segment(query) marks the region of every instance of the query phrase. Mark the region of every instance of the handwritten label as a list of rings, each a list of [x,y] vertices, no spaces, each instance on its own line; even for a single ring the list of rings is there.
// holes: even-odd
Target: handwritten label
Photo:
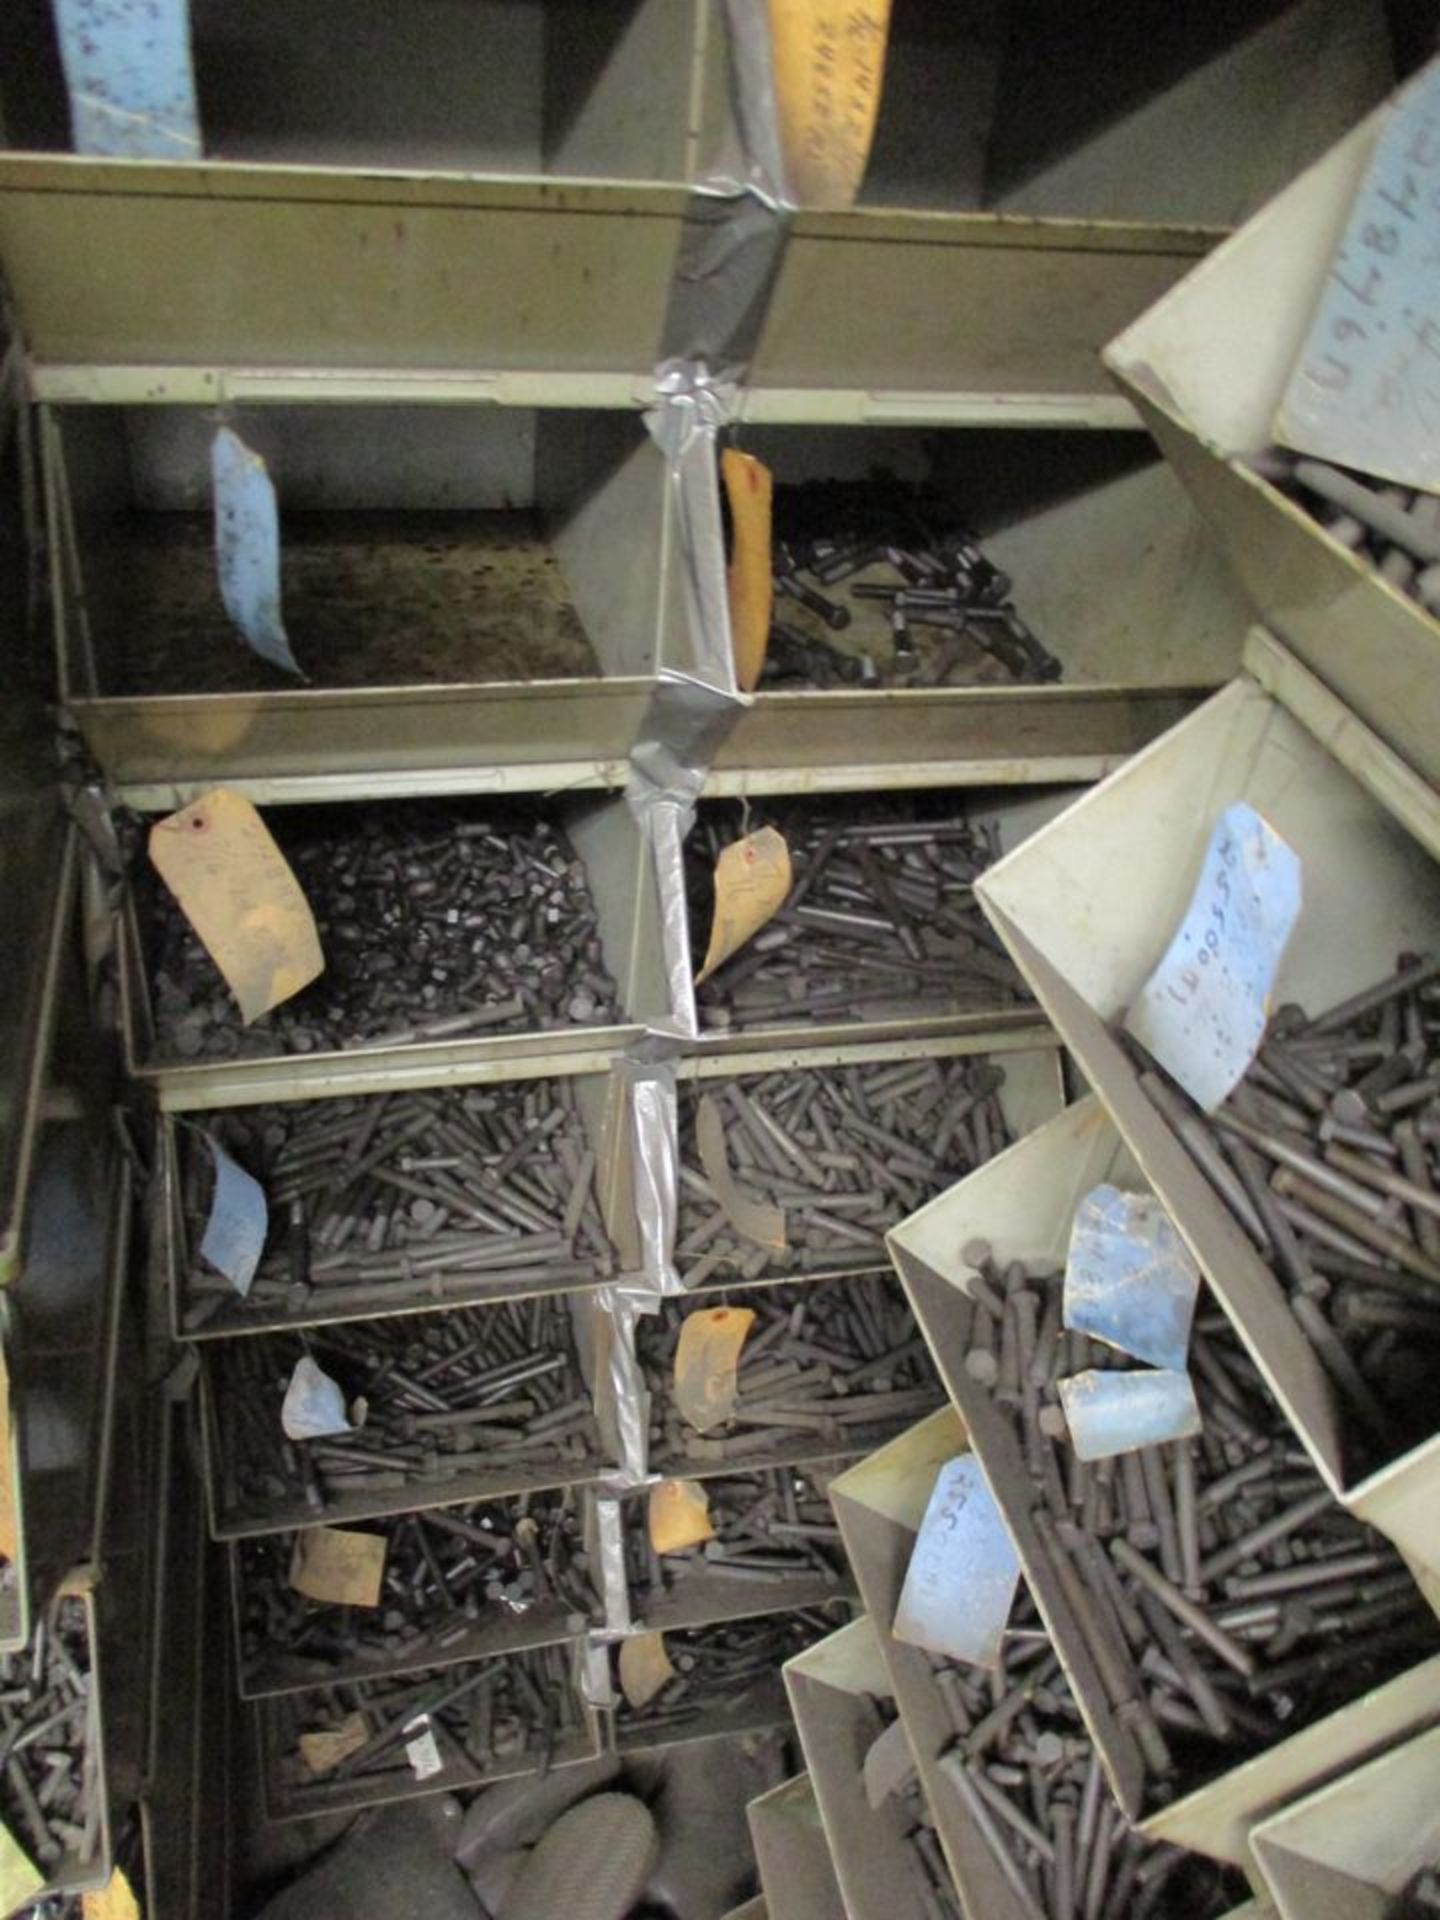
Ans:
[[[1301,862],[1291,849],[1248,804],[1238,803],[1224,810],[1212,833],[1189,907],[1166,953],[1125,1017],[1125,1026],[1205,1111],[1213,1111],[1230,1093],[1252,1060],[1269,1016],[1275,978],[1301,906]]]
[[[771,919],[789,893],[793,874],[787,843],[777,829],[768,826],[723,848],[714,871],[714,913],[705,960],[696,980],[699,985]]]
[[[305,677],[292,652],[281,614],[280,535],[276,492],[264,460],[231,429],[222,427],[213,438],[211,455],[216,565],[222,600],[230,619],[252,649],[270,662],[301,679]]]
[[[756,1314],[749,1308],[719,1307],[692,1311],[682,1323],[674,1361],[675,1402],[682,1417],[701,1434],[725,1424],[732,1418],[738,1389],[737,1371],[740,1353]]]
[[[1328,276],[1300,357],[1278,411],[1274,435],[1284,445],[1412,488],[1440,489],[1440,180],[1440,61],[1432,61],[1401,94],[1388,112]]]
[[[754,691],[763,668],[770,631],[773,597],[772,536],[773,479],[770,470],[756,458],[729,447],[721,454],[721,472],[731,516],[732,548],[727,577],[727,587],[736,681],[742,692]]]
[[[696,1138],[702,1169],[727,1219],[744,1238],[776,1250],[786,1248],[785,1212],[779,1206],[751,1194],[741,1187],[730,1169],[724,1119],[717,1102],[707,1094],[697,1103]]]
[[[799,206],[841,210],[852,205],[864,177],[881,97],[890,19],[890,0],[768,0],[772,54],[781,143],[790,191]]]
[[[1194,1435],[1200,1431],[1201,1419],[1192,1384],[1187,1373],[1173,1370],[1104,1370],[1091,1370],[1059,1381],[1058,1391],[1076,1454],[1083,1460],[1094,1460]]]
[[[307,1354],[297,1361],[282,1404],[281,1423],[286,1437],[292,1440],[329,1437],[354,1431],[346,1415],[344,1397],[337,1383]]]
[[[675,1479],[662,1481],[650,1489],[648,1501],[648,1528],[651,1545],[657,1554],[676,1553],[701,1544],[715,1536],[710,1522],[708,1495],[703,1484],[692,1480]]]
[[[258,1181],[236,1163],[210,1135],[204,1136],[214,1164],[214,1182],[210,1210],[200,1249],[202,1259],[228,1279],[242,1297],[248,1294],[262,1255],[268,1230],[268,1208],[264,1189]]]
[[[70,105],[73,150],[106,157],[191,160],[200,158],[201,140],[190,40],[188,0],[108,0],[100,7],[91,0],[53,0],[53,11]]]
[[[216,788],[187,807],[157,822],[149,831],[148,855],[234,994],[246,1025],[303,989],[324,970],[324,960],[311,910],[294,874],[253,805],[242,794]]]
[[[370,1736],[367,1722],[363,1713],[357,1711],[349,1715],[334,1728],[308,1731],[300,1735],[299,1744],[302,1760],[311,1774],[322,1775],[332,1771],[349,1755],[365,1746]]]
[[[621,1644],[619,1652],[619,1674],[622,1691],[628,1703],[638,1711],[655,1698],[674,1677],[674,1669],[666,1651],[663,1633],[651,1632],[628,1637]]]
[[[16,1838],[4,1824],[0,1822],[0,1910],[9,1915],[28,1903],[46,1883],[46,1876],[34,1863]]]
[[[1126,1193],[1106,1183],[1093,1189],[1079,1204],[1073,1222],[1063,1287],[1063,1326],[1083,1332],[1158,1368],[1184,1369],[1199,1281],[1199,1269],[1162,1204],[1152,1195]]]
[[[136,1896],[125,1872],[117,1866],[103,1888],[84,1893],[82,1897],[82,1920],[140,1920],[140,1911]]]
[[[296,1535],[289,1575],[290,1588],[319,1603],[374,1608],[380,1604],[388,1543],[384,1536],[335,1528],[319,1527],[300,1530]]]
[[[419,1725],[421,1731],[405,1744],[405,1752],[416,1780],[423,1781],[432,1777],[443,1770],[444,1763],[440,1753],[434,1730],[426,1717],[422,1716],[410,1724],[411,1728]]]
[[[904,1583],[892,1630],[894,1638],[940,1655],[991,1669],[999,1668],[1004,1633],[1019,1580],[1020,1564],[1011,1536],[975,1455],[966,1453],[942,1465],[924,1515]]]

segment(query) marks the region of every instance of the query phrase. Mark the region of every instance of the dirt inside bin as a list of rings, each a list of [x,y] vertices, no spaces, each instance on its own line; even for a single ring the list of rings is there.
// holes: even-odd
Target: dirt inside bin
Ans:
[[[323,688],[599,677],[600,667],[536,517],[524,511],[428,512],[346,511],[286,515],[282,542],[282,606],[292,649],[312,685]],[[99,688],[112,695],[293,691],[300,683],[250,650],[226,615],[217,580],[209,515],[151,514],[129,515],[122,534],[87,557],[87,600]]]

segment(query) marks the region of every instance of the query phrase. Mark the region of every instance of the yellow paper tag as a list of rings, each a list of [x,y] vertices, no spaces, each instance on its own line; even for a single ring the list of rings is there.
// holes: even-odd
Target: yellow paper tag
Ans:
[[[302,1759],[311,1773],[319,1775],[332,1771],[345,1758],[365,1745],[370,1736],[365,1716],[357,1710],[333,1728],[301,1733],[299,1743]]]
[[[18,1558],[18,1533],[15,1491],[16,1460],[11,1417],[8,1366],[0,1349],[0,1557],[13,1564]]]
[[[46,1876],[33,1862],[7,1827],[0,1823],[0,1910],[7,1914],[31,1900],[46,1883]]]
[[[149,833],[149,856],[230,987],[246,1024],[300,991],[323,971],[324,961],[311,909],[292,871],[253,805],[241,794],[217,788],[184,809],[157,822]]]
[[[619,1655],[619,1673],[622,1690],[629,1704],[637,1709],[642,1708],[659,1693],[674,1676],[674,1669],[666,1652],[663,1633],[654,1632],[631,1636],[621,1643]]]
[[[373,1608],[380,1604],[388,1541],[381,1535],[323,1527],[301,1530],[296,1536],[288,1582],[294,1590],[317,1602]]]
[[[852,205],[864,177],[881,97],[891,9],[889,0],[768,0],[772,53],[781,142],[791,192],[801,206],[841,210]]]
[[[675,1553],[714,1538],[714,1530],[710,1523],[708,1496],[702,1483],[684,1479],[664,1480],[650,1488],[648,1506],[649,1541],[657,1554]]]
[[[116,1867],[104,1889],[85,1893],[82,1898],[82,1920],[139,1920],[139,1905],[124,1871]]]
[[[704,963],[696,979],[702,982],[765,925],[779,909],[791,889],[792,871],[787,842],[777,829],[765,827],[725,847],[717,860],[714,875],[714,914]]]
[[[782,1251],[787,1245],[785,1215],[781,1207],[747,1192],[740,1186],[730,1169],[723,1116],[714,1097],[704,1094],[697,1105],[696,1138],[703,1171],[725,1216],[741,1235],[759,1245]]]
[[[703,1433],[726,1423],[732,1417],[737,1391],[737,1373],[740,1351],[756,1314],[749,1308],[719,1307],[692,1311],[682,1324],[674,1362],[675,1401],[682,1415],[696,1431]]]
[[[721,455],[721,472],[730,509],[733,544],[727,579],[732,645],[737,685],[744,692],[754,691],[763,668],[770,630],[773,598],[772,523],[773,480],[769,469],[756,458],[729,447]]]

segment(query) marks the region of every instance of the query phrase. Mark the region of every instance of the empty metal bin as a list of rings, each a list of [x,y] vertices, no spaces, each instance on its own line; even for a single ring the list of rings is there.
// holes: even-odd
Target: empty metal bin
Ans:
[[[896,5],[893,14],[878,124],[860,197],[864,205],[993,210],[1003,214],[1233,225],[1371,107],[1391,83],[1394,67],[1386,11],[1376,0],[1290,0],[1188,13],[1158,0],[1124,0],[1108,12],[1104,35],[1096,35],[1064,0],[1037,5],[999,0],[972,6]],[[1305,86],[1292,85],[1303,66]]]
[[[685,668],[690,658],[665,461],[636,414],[456,406],[337,406],[316,379],[303,403],[240,407],[226,423],[266,460],[281,507],[281,611],[305,684],[254,653],[225,614],[216,566],[210,457],[214,414],[194,407],[60,407],[47,410],[43,435],[61,695],[108,778],[139,808],[178,806],[204,784],[236,784],[259,800],[325,798],[344,791],[509,790],[620,783],[658,671]]]

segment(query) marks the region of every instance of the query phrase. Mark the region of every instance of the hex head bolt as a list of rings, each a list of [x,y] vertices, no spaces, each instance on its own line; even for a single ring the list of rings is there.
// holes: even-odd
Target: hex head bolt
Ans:
[[[914,538],[936,509],[933,503],[913,504],[919,497],[891,477],[882,484],[862,483],[857,488],[835,489],[828,483],[783,487],[776,496],[777,522],[807,530],[776,544],[774,574],[775,591],[807,606],[828,628],[843,627],[866,601],[888,602],[905,616],[919,616],[938,624],[970,613],[1007,615],[1017,642],[1010,670],[1023,679],[1059,677],[1059,667],[1006,602],[1012,584],[1009,576],[989,561],[969,534],[955,533],[936,541]],[[763,683],[775,684],[807,666],[805,651],[792,646],[787,632],[779,660],[767,659]],[[808,531],[823,499],[845,516],[848,526],[821,537]],[[921,669],[922,684],[942,684],[947,664],[938,656]],[[809,668],[815,685],[834,686],[838,670],[822,660]],[[845,584],[848,604],[829,600],[809,583],[831,588]],[[884,581],[872,577],[882,567],[892,576]],[[898,677],[910,670],[897,661]]]
[[[839,1084],[819,1073],[783,1071],[730,1083],[703,1083],[681,1101],[681,1196],[678,1249],[682,1259],[700,1254],[699,1268],[682,1269],[688,1288],[722,1268],[748,1280],[768,1271],[840,1271],[884,1266],[883,1233],[922,1197],[943,1187],[969,1160],[962,1152],[947,1164],[933,1155],[933,1108],[962,1083],[987,1100],[998,1083],[972,1061],[908,1063],[904,1082],[886,1078],[892,1069],[866,1067],[847,1072]],[[723,1175],[782,1211],[788,1244],[778,1249],[750,1236],[757,1231],[726,1196]],[[702,1101],[710,1101],[724,1122],[726,1166],[707,1172],[701,1146]],[[985,1093],[973,1089],[983,1073]]]
[[[961,816],[939,821],[917,818],[914,800],[774,801],[759,818],[780,828],[789,843],[794,881],[790,896],[766,932],[702,983],[697,997],[704,1017],[734,1026],[772,1025],[777,1021],[850,1020],[872,1005],[881,1011],[896,1000],[939,1011],[1012,1004],[1027,997],[1027,989],[977,908],[972,883],[992,857],[992,842],[981,824]],[[704,944],[709,922],[713,867],[724,841],[718,814],[706,809],[686,842],[686,875],[693,941]]]
[[[218,1275],[219,1300],[202,1295],[203,1315],[212,1321],[220,1305],[238,1322],[259,1314],[317,1323],[362,1306],[381,1310],[450,1302],[466,1289],[497,1290],[512,1281],[533,1285],[539,1266],[547,1284],[596,1282],[611,1275],[616,1260],[601,1218],[594,1183],[595,1165],[567,1082],[540,1080],[478,1098],[472,1091],[450,1090],[241,1110],[211,1117],[207,1130],[266,1187],[273,1215],[288,1209],[289,1229],[269,1244],[248,1293],[242,1298]],[[195,1191],[189,1214],[188,1299],[206,1285],[197,1254],[207,1214],[208,1186]],[[346,1217],[358,1222],[369,1210],[373,1250],[337,1246],[337,1224]],[[366,1196],[376,1181],[412,1197],[401,1207]],[[186,1136],[187,1166],[210,1160],[208,1150]],[[536,1200],[522,1202],[517,1183],[523,1178]],[[458,1141],[463,1152],[439,1151]]]
[[[353,1045],[391,1046],[437,1042],[508,1025],[552,1027],[591,1023],[598,1011],[617,1018],[618,991],[605,970],[598,917],[582,866],[561,829],[533,810],[512,806],[478,821],[467,806],[405,801],[331,809],[297,809],[273,827],[313,909],[329,965],[318,981],[246,1029],[210,958],[164,888],[144,877],[140,902],[154,930],[153,1000],[156,1029],[164,1051],[211,1058],[326,1051]],[[487,935],[485,965],[475,968],[476,933]]]
[[[1436,1027],[1431,1011],[1440,959],[1402,955],[1393,975],[1310,1020],[1299,1008],[1280,1009],[1258,1059],[1225,1105],[1205,1126],[1234,1169],[1267,1233],[1260,1250],[1291,1290],[1293,1308],[1352,1423],[1347,1471],[1357,1475],[1383,1464],[1433,1431],[1433,1419],[1418,1387],[1397,1374],[1393,1350],[1372,1335],[1359,1285],[1374,1299],[1382,1290],[1396,1296],[1395,1316],[1413,1313],[1416,1340],[1429,1341],[1425,1304],[1440,1285],[1440,1208],[1428,1158],[1440,1141],[1440,1075],[1428,1070]],[[1171,1105],[1184,1098],[1168,1089]]]

